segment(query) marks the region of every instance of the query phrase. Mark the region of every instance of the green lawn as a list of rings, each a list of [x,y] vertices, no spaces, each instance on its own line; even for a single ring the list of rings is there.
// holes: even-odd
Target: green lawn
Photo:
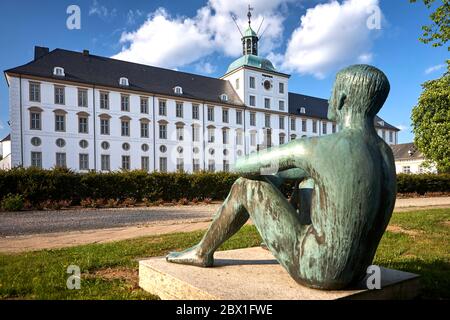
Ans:
[[[48,250],[12,255],[0,255],[0,299],[154,299],[158,297],[146,293],[137,287],[137,276],[138,260],[142,258],[165,255],[168,251],[183,249],[198,242],[204,231],[188,233],[182,233],[142,238],[106,244],[95,244],[57,250]],[[395,213],[391,221],[392,231],[387,231],[383,238],[377,253],[374,263],[382,266],[422,274],[423,298],[450,298],[450,208],[400,213]],[[254,226],[246,226],[236,235],[224,244],[221,249],[233,249],[260,245],[261,240]],[[81,290],[66,290],[66,269],[68,265],[79,265],[82,272]]]

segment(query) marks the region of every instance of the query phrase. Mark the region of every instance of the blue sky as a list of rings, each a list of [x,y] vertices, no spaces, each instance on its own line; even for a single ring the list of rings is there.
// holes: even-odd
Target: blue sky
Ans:
[[[236,0],[184,1],[140,1],[98,0],[68,1],[61,0],[21,1],[0,1],[0,26],[1,32],[0,68],[4,70],[27,63],[32,59],[35,45],[79,51],[89,49],[92,54],[118,58],[217,77],[223,75],[229,64],[240,55],[239,33],[230,18],[230,14],[235,14],[242,29],[246,27],[246,7],[249,2],[255,9],[253,26],[256,31],[263,16],[261,48],[260,53],[273,61],[278,69],[291,74],[290,91],[325,98],[329,96],[336,71],[340,68],[353,63],[365,62],[377,66],[386,73],[391,83],[391,93],[379,116],[402,129],[398,142],[409,142],[414,138],[410,130],[410,113],[421,92],[421,83],[439,77],[446,69],[442,67],[449,55],[446,48],[433,48],[418,41],[422,25],[429,24],[429,12],[422,3],[410,4],[408,0],[346,0],[334,1],[300,0],[260,0],[240,1]],[[8,134],[8,91],[6,81],[0,83],[0,132],[2,136]],[[81,8],[81,30],[69,30],[66,26],[67,15],[66,10],[73,3]],[[362,5],[378,6],[381,11],[380,29],[368,29],[365,22],[375,11],[366,10]]]

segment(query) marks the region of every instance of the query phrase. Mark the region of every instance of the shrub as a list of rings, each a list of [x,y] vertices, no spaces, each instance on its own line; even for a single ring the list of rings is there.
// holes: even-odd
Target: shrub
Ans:
[[[119,200],[115,199],[108,199],[105,205],[108,208],[114,208],[119,206]]]
[[[194,204],[198,204],[199,202],[199,198],[195,197],[192,199],[192,203]]]
[[[203,199],[203,202],[206,204],[211,204],[212,203],[212,199],[208,197],[207,197]]]
[[[127,198],[121,203],[126,207],[133,207],[136,203],[137,202],[135,198]]]
[[[18,195],[8,194],[1,202],[1,208],[6,211],[21,211],[23,208],[25,203],[24,199],[22,195]]]
[[[189,200],[187,198],[183,198],[179,200],[178,203],[180,205],[189,205]]]

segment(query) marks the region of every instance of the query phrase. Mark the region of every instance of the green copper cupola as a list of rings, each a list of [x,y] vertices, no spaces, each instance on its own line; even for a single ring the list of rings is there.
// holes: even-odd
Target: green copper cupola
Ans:
[[[243,55],[253,55],[257,56],[258,54],[258,41],[259,39],[256,33],[251,27],[251,19],[252,15],[251,13],[251,9],[249,6],[249,10],[247,15],[248,19],[248,27],[246,31],[244,33],[242,38],[243,50]]]

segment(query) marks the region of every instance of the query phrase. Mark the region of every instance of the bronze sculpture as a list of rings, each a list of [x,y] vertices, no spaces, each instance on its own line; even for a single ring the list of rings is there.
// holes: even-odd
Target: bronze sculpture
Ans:
[[[242,158],[236,164],[236,170],[242,177],[235,182],[227,198],[217,212],[211,225],[198,245],[179,253],[173,252],[166,257],[169,262],[208,267],[213,265],[213,255],[219,246],[239,230],[250,217],[268,248],[279,262],[297,282],[311,287],[323,289],[341,289],[363,278],[367,267],[371,264],[380,240],[387,226],[394,207],[396,191],[395,165],[391,149],[378,135],[374,126],[374,118],[385,102],[390,89],[389,81],[383,72],[371,66],[355,65],[342,70],[337,74],[332,95],[329,101],[328,119],[337,121],[339,133],[320,137],[304,138]],[[298,213],[300,190],[290,203],[277,187],[286,179],[294,179],[303,183],[312,182],[313,189],[309,217]],[[261,174],[266,167],[278,167],[278,172],[274,175]]]

